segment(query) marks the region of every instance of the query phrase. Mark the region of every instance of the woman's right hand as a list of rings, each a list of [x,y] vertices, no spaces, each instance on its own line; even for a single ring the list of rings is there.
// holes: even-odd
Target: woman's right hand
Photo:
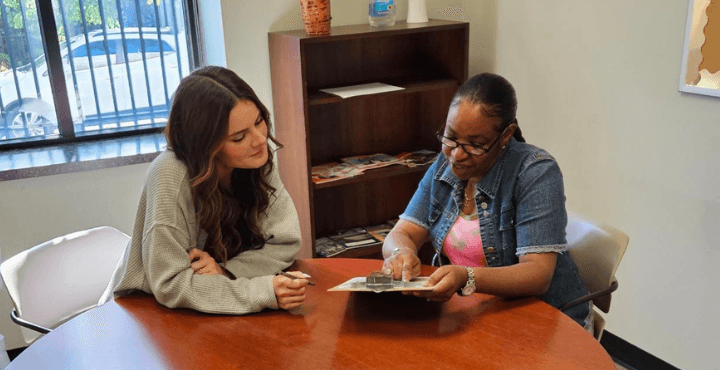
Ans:
[[[382,269],[383,273],[391,276],[396,280],[408,281],[420,274],[421,270],[421,262],[417,255],[417,251],[428,237],[428,232],[421,227],[406,220],[400,219],[387,236],[383,245],[383,255],[387,256],[384,261]]]
[[[420,274],[421,268],[421,262],[414,250],[400,247],[394,253],[384,260],[382,270],[384,274],[392,276],[395,281],[401,279],[404,281],[408,281]]]
[[[290,271],[288,273],[302,279],[293,279],[280,275],[275,276],[273,280],[273,287],[279,308],[290,310],[297,308],[303,305],[305,298],[305,287],[308,281],[306,278],[307,276],[301,272],[297,271]]]

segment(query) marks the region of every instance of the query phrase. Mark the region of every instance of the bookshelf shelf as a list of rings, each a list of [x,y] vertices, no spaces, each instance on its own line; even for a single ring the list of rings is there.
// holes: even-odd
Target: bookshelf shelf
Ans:
[[[406,94],[443,89],[447,87],[457,87],[457,81],[445,79],[423,82],[395,83],[383,82],[391,85],[405,88],[405,90],[399,91],[388,92],[380,94],[376,94],[378,98],[386,94]],[[308,99],[308,105],[316,105],[342,103],[346,100],[338,96],[323,92],[318,90],[310,93]],[[379,81],[371,81],[375,83]]]
[[[368,170],[357,176],[313,185],[316,190],[327,188],[342,186],[350,184],[372,180],[404,175],[419,172],[424,173],[430,165],[425,165],[413,167],[408,167],[397,164],[391,166]]]
[[[301,30],[268,33],[273,95],[275,135],[284,146],[278,153],[279,169],[285,186],[292,197],[300,217],[303,246],[299,258],[316,257],[315,239],[335,234],[339,230],[378,224],[397,217],[405,208],[428,166],[408,167],[396,165],[370,170],[351,178],[317,184],[311,182],[311,168],[347,157],[380,153],[391,154],[427,149],[437,152],[441,148],[433,136],[445,120],[450,101],[458,87],[466,80],[468,73],[469,25],[465,22],[431,20],[423,25],[398,22],[393,27],[375,28],[364,25],[333,27],[329,36],[309,37]],[[319,91],[323,89],[371,83],[378,82],[405,88],[404,90],[352,97],[345,99]],[[350,257],[380,258],[380,246],[348,250],[337,256]]]

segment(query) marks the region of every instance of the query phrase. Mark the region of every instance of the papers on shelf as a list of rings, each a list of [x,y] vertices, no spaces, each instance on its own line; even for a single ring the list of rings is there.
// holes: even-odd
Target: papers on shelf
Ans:
[[[346,98],[363,95],[375,94],[394,91],[404,90],[404,88],[382,83],[369,83],[359,85],[347,86],[335,88],[324,89],[320,89],[320,91],[339,96],[342,98]]]
[[[437,157],[438,153],[428,150],[420,150],[412,152],[404,152],[397,155],[396,158],[400,159],[407,167],[412,167],[429,164],[435,161]]]
[[[393,219],[380,224],[371,226],[340,230],[334,235],[319,238],[315,240],[316,251],[319,256],[326,257],[331,257],[339,254],[351,249],[376,246],[381,245],[384,241],[385,237],[396,223],[399,219]]]
[[[352,177],[362,173],[362,169],[359,169],[349,164],[345,163],[333,162],[312,167],[311,171],[312,175],[312,181],[317,184]]]
[[[359,169],[364,170],[382,167],[394,164],[399,164],[403,162],[396,157],[392,156],[382,153],[370,155],[364,155],[349,157],[341,158],[341,161]]]
[[[426,165],[434,161],[438,153],[428,150],[420,150],[412,152],[405,152],[401,153],[396,156],[392,156],[382,153],[370,155],[364,155],[341,158],[342,163],[332,162],[315,166],[311,168],[312,182],[316,184],[321,184],[326,182],[335,181],[360,175],[366,170],[397,164],[412,167]]]

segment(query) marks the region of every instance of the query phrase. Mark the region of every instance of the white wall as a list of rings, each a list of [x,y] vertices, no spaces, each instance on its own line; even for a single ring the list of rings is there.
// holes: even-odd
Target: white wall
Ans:
[[[206,65],[214,65],[227,67],[224,44],[221,42],[215,42],[224,38],[223,31],[223,24],[222,19],[219,15],[220,7],[220,0],[203,0],[197,2],[198,7],[199,27],[200,39],[202,52],[201,53],[202,63]]]
[[[720,134],[720,99],[678,93],[688,2],[675,0],[593,1],[558,0],[550,2],[519,1],[497,1],[497,52],[495,56],[495,71],[507,77],[517,87],[519,100],[519,120],[528,140],[548,149],[558,159],[564,174],[569,208],[620,228],[630,236],[630,244],[617,274],[621,286],[614,296],[607,328],[624,339],[680,368],[701,369],[716,368],[717,334],[720,330],[720,316],[715,312],[720,305],[720,249],[717,244],[720,239],[720,147],[716,144]]]

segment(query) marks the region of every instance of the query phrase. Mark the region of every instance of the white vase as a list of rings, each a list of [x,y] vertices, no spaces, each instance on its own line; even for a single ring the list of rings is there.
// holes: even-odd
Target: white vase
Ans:
[[[408,0],[408,10],[407,23],[423,23],[428,22],[426,0]]]

